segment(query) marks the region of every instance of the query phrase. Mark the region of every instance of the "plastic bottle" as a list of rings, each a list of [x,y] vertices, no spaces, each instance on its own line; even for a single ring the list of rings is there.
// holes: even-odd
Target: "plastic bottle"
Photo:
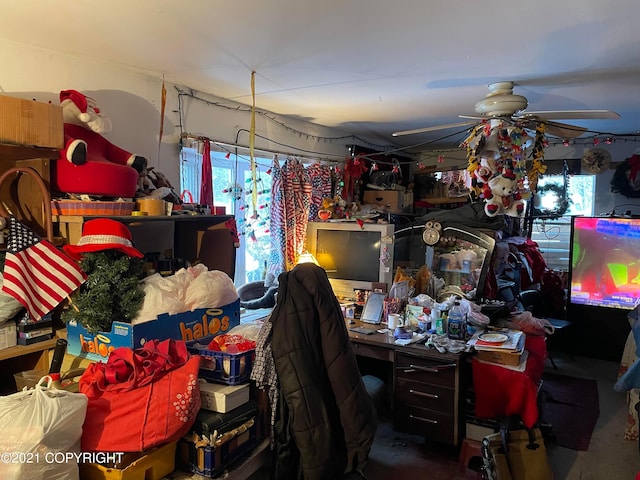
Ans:
[[[450,339],[463,340],[465,337],[465,332],[466,328],[465,321],[465,315],[462,309],[459,299],[456,299],[452,307],[450,308],[448,318],[448,336]]]

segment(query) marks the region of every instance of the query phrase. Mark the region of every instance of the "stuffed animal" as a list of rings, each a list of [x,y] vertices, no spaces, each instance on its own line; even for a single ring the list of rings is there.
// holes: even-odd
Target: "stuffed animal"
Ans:
[[[489,180],[484,190],[485,205],[484,209],[487,216],[493,217],[500,214],[511,216],[520,216],[524,210],[524,203],[517,191],[517,181],[513,171],[505,171],[504,173],[493,177]]]
[[[144,157],[133,154],[113,144],[101,135],[111,130],[111,122],[101,111],[93,99],[75,90],[65,90],[60,92],[60,99],[63,115],[65,142],[65,147],[61,152],[59,159],[53,162],[52,175],[52,187],[55,192],[115,197],[135,197],[140,173],[146,169],[147,161]]]

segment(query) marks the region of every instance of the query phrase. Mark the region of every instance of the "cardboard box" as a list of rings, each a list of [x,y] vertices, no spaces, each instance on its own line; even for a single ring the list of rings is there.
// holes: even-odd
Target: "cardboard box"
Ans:
[[[174,471],[175,465],[176,441],[163,446],[154,448],[146,452],[140,457],[122,469],[109,467],[101,464],[93,463],[80,462],[79,467],[80,477],[84,480],[160,480],[170,473]],[[109,455],[119,458],[119,454],[104,452],[105,458]]]
[[[0,143],[61,149],[64,147],[64,140],[62,108],[58,105],[13,97],[7,96],[0,96]]]
[[[248,402],[249,402],[249,384],[235,385],[236,386],[205,382],[200,382],[201,408],[207,410],[220,413],[226,413]]]
[[[483,361],[495,363],[504,365],[517,366],[519,365],[524,351],[519,351],[515,352],[507,350],[506,351],[490,350],[478,350],[478,359]]]
[[[12,347],[17,345],[17,329],[16,325],[13,321],[9,321],[4,324],[0,326],[0,350]]]
[[[111,331],[94,334],[89,332],[81,325],[74,321],[70,321],[67,326],[68,353],[75,356],[82,357],[95,361],[106,361],[110,353],[118,347],[139,348],[147,341],[155,339],[160,340],[170,339],[183,340],[189,345],[197,343],[207,344],[216,336],[227,332],[232,328],[240,323],[239,299],[232,303],[221,307],[196,309],[196,310],[172,315],[168,314],[159,315],[157,319],[135,325],[122,322],[113,322]]]
[[[405,192],[398,190],[365,190],[363,196],[363,204],[375,204],[381,208],[385,208],[389,211],[398,213],[402,211],[404,207]]]

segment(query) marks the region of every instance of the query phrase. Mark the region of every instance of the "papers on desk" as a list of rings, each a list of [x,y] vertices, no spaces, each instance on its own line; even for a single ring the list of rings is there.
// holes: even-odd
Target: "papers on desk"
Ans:
[[[396,339],[394,343],[397,345],[400,345],[405,346],[414,343],[418,343],[422,341],[424,341],[428,334],[424,333],[419,334],[414,332],[411,338],[409,339]]]

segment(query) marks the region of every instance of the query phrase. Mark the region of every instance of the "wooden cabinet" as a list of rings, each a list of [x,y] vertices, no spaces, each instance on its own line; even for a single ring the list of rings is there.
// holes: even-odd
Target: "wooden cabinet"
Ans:
[[[429,439],[457,446],[463,437],[463,394],[469,380],[468,368],[461,355],[441,354],[425,349],[421,351],[405,352],[396,351],[394,401],[394,428],[400,431],[424,436]]]

